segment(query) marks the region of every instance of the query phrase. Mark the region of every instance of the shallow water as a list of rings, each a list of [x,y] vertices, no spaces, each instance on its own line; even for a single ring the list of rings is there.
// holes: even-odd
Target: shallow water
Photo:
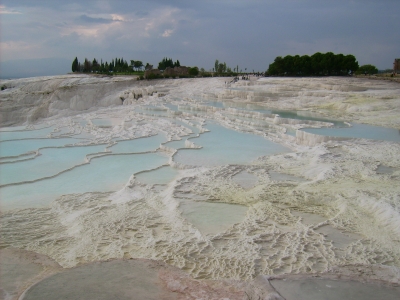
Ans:
[[[272,142],[256,135],[238,132],[216,124],[210,124],[205,127],[211,131],[203,134],[198,138],[191,139],[192,142],[203,147],[201,150],[183,149],[178,152],[174,157],[175,161],[186,165],[201,166],[212,166],[228,164],[240,164],[249,163],[258,157],[264,155],[269,155],[289,151],[286,147]]]
[[[400,142],[400,131],[396,129],[369,125],[365,124],[360,124],[352,123],[352,127],[346,128],[309,128],[301,129],[307,132],[327,136],[341,137],[354,138],[360,138],[378,140],[384,140],[389,141]]]
[[[15,183],[33,180],[51,176],[85,162],[86,155],[105,151],[105,145],[98,145],[96,146],[73,147],[61,148],[53,148],[43,149],[40,151],[41,155],[33,159],[10,164],[4,164],[1,166],[0,181],[2,185],[6,184]]]
[[[299,111],[282,110],[270,109],[260,105],[229,102],[211,101],[205,103],[206,105],[219,108],[235,108],[241,110],[252,112],[259,112],[265,114],[276,114],[283,118],[287,118],[299,120],[307,120],[325,122],[333,123],[335,127],[347,127],[347,125],[342,121],[331,119],[324,117],[313,115],[311,113]]]
[[[171,148],[178,149],[187,147],[185,145],[187,138],[183,138],[182,140],[172,141],[165,143],[164,145]]]
[[[245,171],[243,171],[233,176],[232,180],[238,184],[242,187],[246,189],[249,189],[255,186],[258,180],[258,178],[256,175],[249,173]]]
[[[19,140],[7,141],[0,142],[0,156],[2,157],[13,156],[17,156],[29,152],[38,150],[39,148],[50,147],[59,147],[67,145],[72,145],[76,143],[83,142],[84,140],[73,138],[65,138],[43,139],[32,139],[28,138],[28,139]]]
[[[138,174],[135,176],[140,182],[153,185],[156,184],[166,184],[170,182],[177,176],[178,172],[178,171],[168,166],[166,166],[159,168],[159,169],[146,172],[142,172]]]
[[[340,121],[336,120],[327,118],[315,116],[311,114],[307,115],[308,112],[304,112],[300,111],[299,112],[295,111],[275,110],[271,110],[272,115],[273,114],[277,114],[281,117],[283,118],[287,118],[299,120],[309,120],[313,121],[326,122],[333,123],[335,127],[349,127],[342,121]]]
[[[59,196],[72,193],[103,192],[117,191],[123,187],[131,175],[144,170],[153,169],[167,163],[168,158],[159,154],[153,153],[147,154],[109,155],[92,159],[90,163],[75,168],[59,175],[53,178],[31,183],[4,187],[0,189],[0,194],[2,201],[2,208],[33,207],[48,205]]]
[[[114,120],[110,119],[93,119],[91,120],[92,124],[93,124],[99,127],[105,127],[103,128],[112,127],[116,122]]]
[[[109,148],[113,153],[136,153],[150,151],[155,151],[160,145],[162,143],[166,142],[166,137],[162,134],[158,134],[158,135],[130,140],[119,141],[114,145]]]
[[[180,202],[179,208],[182,212],[183,217],[185,218],[204,234],[210,234],[212,235],[223,232],[236,223],[240,223],[244,218],[248,209],[246,206],[221,203],[214,203],[202,201],[196,201],[185,199]]]
[[[12,140],[24,139],[33,138],[46,138],[49,134],[53,132],[55,127],[53,126],[49,126],[51,127],[47,127],[39,129],[33,130],[13,131],[5,131],[0,132],[0,139],[1,141]]]

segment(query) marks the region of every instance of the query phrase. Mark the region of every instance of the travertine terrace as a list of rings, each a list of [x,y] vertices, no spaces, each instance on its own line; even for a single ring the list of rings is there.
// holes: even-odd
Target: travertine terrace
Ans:
[[[258,276],[282,276],[343,273],[349,278],[357,279],[372,267],[380,270],[382,277],[364,276],[362,280],[381,281],[391,285],[400,283],[400,142],[328,137],[300,131],[306,127],[333,127],[333,123],[324,119],[340,120],[345,124],[354,122],[400,129],[400,85],[393,82],[351,78],[253,78],[248,81],[230,82],[231,78],[210,78],[140,81],[127,77],[65,76],[1,81],[7,88],[1,92],[1,114],[2,134],[11,130],[8,126],[19,126],[18,131],[51,128],[46,138],[85,137],[76,146],[104,145],[105,151],[87,154],[84,161],[48,176],[19,182],[1,183],[1,248],[26,250],[51,258],[64,269],[98,261],[136,258],[156,260],[181,269],[194,280],[228,280],[239,289],[246,290],[244,282],[250,282]],[[157,168],[132,173],[125,179],[120,189],[113,191],[68,192],[45,201],[28,195],[21,201],[9,201],[3,197],[14,188],[53,180],[79,167],[111,156],[115,142],[153,136],[157,134],[165,136],[165,141],[139,155],[155,154],[166,158]],[[201,142],[196,137],[208,134],[210,122],[243,133],[249,133],[286,147],[286,151],[260,156],[250,162],[205,166],[196,164],[196,151],[203,151]],[[205,230],[189,209],[205,209],[211,204],[210,218],[219,219],[223,213],[235,215],[235,219]],[[161,184],[151,184],[140,180],[141,174],[155,171],[167,166],[175,172],[171,180]],[[37,149],[35,153],[2,156],[2,164],[17,164],[24,160],[36,160],[42,150]],[[260,109],[296,111],[301,118],[285,117],[275,112],[264,112]],[[178,160],[181,149],[192,152],[193,164]],[[182,141],[181,148],[168,145],[171,141]],[[106,125],[95,124],[98,119],[108,121]],[[216,101],[221,105],[209,105]]]

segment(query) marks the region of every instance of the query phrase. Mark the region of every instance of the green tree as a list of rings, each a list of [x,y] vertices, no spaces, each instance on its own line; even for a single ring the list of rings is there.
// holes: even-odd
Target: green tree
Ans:
[[[378,73],[378,69],[373,65],[369,64],[365,65],[363,65],[359,67],[356,73],[357,74],[370,74],[368,75],[376,74]]]
[[[160,70],[164,70],[168,67],[173,68],[174,66],[173,60],[170,57],[169,59],[165,57],[160,63],[159,61],[158,68]]]
[[[312,74],[316,75],[320,75],[320,74],[322,71],[322,64],[321,66],[322,57],[323,55],[319,52],[315,53],[311,56],[311,62]]]
[[[193,76],[197,76],[199,74],[199,70],[198,67],[193,67],[189,68],[189,75]]]
[[[87,73],[92,71],[92,64],[86,57],[84,63],[83,68],[83,72]]]
[[[224,64],[223,63],[219,63],[218,66],[217,73],[222,74],[224,71]]]
[[[142,61],[135,61],[134,63],[134,67],[138,70],[142,68],[143,68],[143,64]]]
[[[92,70],[95,72],[99,71],[100,67],[100,66],[97,61],[95,57],[92,62]]]
[[[215,72],[218,72],[219,63],[218,59],[216,60],[215,61],[214,68]]]
[[[275,58],[274,62],[270,64],[266,74],[273,75],[290,75],[295,76],[314,75],[318,76],[323,75],[346,75],[358,69],[358,63],[353,55],[344,56],[343,54],[335,54],[331,52],[328,52],[324,54],[318,52],[310,56],[306,55],[302,56],[296,55],[294,56],[288,55],[283,58],[279,56]]]
[[[268,69],[267,72],[270,75],[283,75],[285,66],[285,63],[282,57],[280,56],[279,56],[275,58],[274,63],[270,64]]]
[[[75,57],[74,61],[73,59],[72,68],[72,72],[76,72],[79,71],[78,67],[79,63],[77,57]]]
[[[344,58],[343,67],[346,71],[347,74],[352,73],[357,71],[359,67],[359,65],[354,55],[346,55]]]

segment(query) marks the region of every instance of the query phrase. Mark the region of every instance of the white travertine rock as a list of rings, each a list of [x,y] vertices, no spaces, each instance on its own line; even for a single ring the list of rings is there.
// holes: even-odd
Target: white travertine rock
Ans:
[[[177,150],[163,143],[154,150],[157,154],[168,157],[168,167],[178,174],[169,184],[148,185],[140,183],[132,174],[121,190],[111,193],[96,192],[62,195],[47,207],[20,209],[2,212],[2,248],[16,247],[47,255],[66,268],[100,260],[135,257],[156,259],[181,268],[195,278],[250,280],[260,275],[319,274],[332,270],[339,275],[350,273],[344,266],[352,266],[369,278],[379,278],[382,273],[382,280],[398,284],[400,276],[400,209],[398,179],[400,175],[400,143],[318,136],[298,129],[310,126],[316,127],[331,126],[331,123],[292,119],[240,109],[255,101],[266,108],[302,110],[302,115],[318,113],[324,116],[400,129],[399,86],[382,82],[376,90],[373,84],[351,78],[268,78],[255,81],[238,82],[233,89],[227,89],[222,78],[205,78],[140,82],[125,77],[107,78],[69,75],[46,78],[23,79],[7,82],[10,88],[1,92],[1,124],[27,124],[29,129],[43,125],[57,127],[49,135],[56,137],[60,132],[92,135],[91,144],[105,143],[109,152],[115,141],[164,134],[167,141],[185,140],[181,145],[192,148],[201,147],[201,139],[190,139],[207,131],[207,122],[217,122],[231,129],[259,135],[289,147],[292,152],[261,157],[247,165],[228,165],[216,167],[197,167],[181,164],[174,160]],[[246,207],[246,211],[238,222],[215,234],[205,234],[187,219],[180,206],[184,202]],[[246,188],[237,183],[234,176],[245,173],[253,175],[258,181]],[[256,298],[281,299],[264,281]],[[230,108],[206,106],[205,102],[217,99],[233,104]],[[172,280],[168,284],[171,289],[182,290],[186,286]],[[96,126],[94,120],[103,118],[111,122],[109,126]],[[226,216],[211,210],[208,216],[221,220]],[[390,174],[377,172],[380,165],[391,168]],[[102,153],[96,153],[86,157],[87,163]],[[285,134],[287,130],[296,131],[296,137]],[[184,112],[172,110],[183,107]]]

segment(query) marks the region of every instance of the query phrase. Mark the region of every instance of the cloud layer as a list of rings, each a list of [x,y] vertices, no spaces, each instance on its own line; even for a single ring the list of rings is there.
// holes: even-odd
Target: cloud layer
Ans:
[[[82,61],[85,57],[109,60],[115,57],[139,60],[156,65],[164,57],[179,59],[182,64],[212,69],[215,59],[226,62],[228,66],[251,70],[264,71],[277,55],[310,54],[331,51],[335,53],[354,54],[361,64],[371,63],[381,69],[390,68],[394,58],[400,56],[400,37],[397,29],[400,2],[396,0],[373,1],[369,0],[338,1],[294,0],[271,1],[252,0],[190,1],[177,0],[173,1],[149,0],[128,1],[122,0],[91,0],[85,1],[3,0],[1,8],[1,60],[38,59],[50,57],[58,57],[72,60],[76,56]]]

